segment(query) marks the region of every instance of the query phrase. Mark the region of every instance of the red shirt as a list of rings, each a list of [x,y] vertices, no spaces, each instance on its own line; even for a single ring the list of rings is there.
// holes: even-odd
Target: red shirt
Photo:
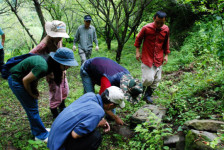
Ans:
[[[159,30],[155,27],[154,23],[151,23],[144,26],[139,33],[136,38],[134,46],[138,48],[140,47],[143,39],[144,39],[143,43],[142,52],[142,57],[141,59],[144,64],[150,67],[153,65],[157,67],[161,66],[163,63],[164,53],[167,54],[171,53],[170,52],[169,47],[169,30],[168,26],[164,25]]]

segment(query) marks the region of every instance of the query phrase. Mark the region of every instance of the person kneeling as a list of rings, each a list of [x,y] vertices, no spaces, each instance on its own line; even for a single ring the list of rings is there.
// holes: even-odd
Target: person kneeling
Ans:
[[[104,110],[105,111],[111,110],[119,106],[124,109],[125,105],[124,100],[124,95],[123,91],[119,88],[115,86],[111,86],[104,91],[101,95],[93,93],[94,92],[89,92],[85,94],[75,101],[61,112],[52,125],[51,130],[49,135],[48,148],[51,150],[65,149],[68,150],[90,150],[97,149],[100,145],[102,141],[101,135],[97,127],[101,127],[104,128],[104,132],[110,131],[110,127],[107,121],[103,118],[105,114]]]

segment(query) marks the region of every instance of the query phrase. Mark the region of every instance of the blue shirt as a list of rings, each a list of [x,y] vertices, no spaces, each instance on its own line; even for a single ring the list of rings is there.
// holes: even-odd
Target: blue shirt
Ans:
[[[98,42],[96,33],[95,29],[96,28],[90,25],[90,27],[89,28],[85,28],[85,25],[80,25],[75,35],[74,40],[73,46],[77,42],[79,42],[78,47],[85,51],[91,51],[93,47],[93,43],[94,41],[97,46],[98,46]]]
[[[53,124],[48,138],[48,143],[47,145],[50,150],[63,150],[65,149],[63,145],[68,135],[74,130],[77,134],[82,136],[91,132],[95,129],[103,117],[105,113],[103,109],[103,105],[102,100],[100,95],[98,93],[97,95],[91,92],[85,94],[75,101],[70,105],[63,110],[56,119]]]
[[[0,49],[3,49],[2,41],[0,41]],[[0,27],[0,35],[3,35],[4,33]]]
[[[104,57],[94,57],[96,58],[88,59],[84,64],[84,70],[87,72],[94,84],[100,85],[100,81],[103,76],[107,77],[111,84],[111,85],[115,86],[120,87],[120,83],[121,77],[125,74],[130,74],[128,70],[122,66],[120,65],[116,62],[108,58]]]

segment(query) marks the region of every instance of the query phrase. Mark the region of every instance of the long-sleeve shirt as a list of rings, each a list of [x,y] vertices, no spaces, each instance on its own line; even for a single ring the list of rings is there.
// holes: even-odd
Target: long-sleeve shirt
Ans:
[[[96,58],[88,59],[84,64],[84,70],[87,72],[91,79],[93,83],[94,84],[101,85],[101,79],[103,76],[107,78],[110,81],[111,85],[119,87],[120,85],[120,81],[121,77],[125,74],[130,74],[128,70],[114,61],[108,58],[104,57],[94,57]]]
[[[85,28],[85,25],[80,25],[75,35],[73,45],[74,45],[78,42],[79,42],[78,47],[85,51],[91,51],[93,47],[93,41],[98,47],[98,42],[96,33],[95,28],[95,27],[90,25],[90,27],[89,28]]]
[[[142,57],[141,59],[144,64],[150,67],[153,65],[157,67],[161,66],[163,63],[164,52],[165,54],[169,54],[170,53],[169,46],[169,30],[168,26],[164,25],[159,30],[157,29],[156,28],[154,23],[151,23],[144,26],[139,33],[136,38],[134,46],[138,49],[141,45],[143,39],[144,40],[143,42],[142,53]]]
[[[65,141],[69,134],[73,131],[79,135],[82,136],[92,132],[97,126],[98,124],[102,119],[105,113],[103,109],[103,103],[100,95],[98,93],[97,95],[91,92],[88,92],[76,100],[62,111],[56,119],[52,125],[50,133],[48,139],[48,145],[47,145],[50,150],[63,150],[65,149],[63,145]]]

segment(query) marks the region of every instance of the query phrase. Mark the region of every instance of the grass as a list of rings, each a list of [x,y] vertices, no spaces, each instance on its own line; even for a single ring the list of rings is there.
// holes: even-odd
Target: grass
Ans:
[[[166,121],[173,125],[174,131],[175,133],[176,126],[181,126],[187,120],[198,118],[204,119],[209,118],[223,121],[224,95],[224,83],[223,79],[224,75],[223,68],[221,64],[216,57],[212,54],[201,55],[196,58],[185,50],[186,51],[173,51],[169,57],[169,63],[163,67],[163,73],[162,80],[154,94],[154,96],[160,97],[155,100],[156,104],[162,105],[169,109],[166,117]],[[25,112],[19,102],[8,87],[7,81],[0,78],[0,100],[1,98],[0,105],[0,134],[1,138],[0,143],[0,149],[6,149],[11,146],[21,149],[47,149],[46,144],[34,141],[30,131],[29,123]],[[120,64],[129,70],[134,77],[141,79],[141,74],[140,63],[135,58],[135,47],[133,46],[134,40],[130,39],[126,44],[123,51]],[[69,95],[65,102],[67,106],[84,94],[79,71],[80,66],[69,69],[67,73],[69,83],[70,91]],[[39,107],[40,116],[46,127],[50,127],[53,122],[49,107],[48,94],[48,86],[44,77],[39,82],[38,88],[40,92]],[[108,134],[104,134],[102,145],[100,147],[101,150],[108,149],[128,149],[135,146],[130,144],[127,140],[112,131]],[[112,49],[108,51],[105,43],[101,40],[99,40],[99,50],[98,52],[93,49],[92,57],[107,57],[115,60],[116,52],[116,42],[112,41]],[[117,113],[119,114],[126,123],[129,123],[130,116],[143,105],[146,103],[142,100],[138,105],[131,105],[128,101],[124,109],[118,109]],[[75,57],[80,65],[80,60],[77,50],[75,53]],[[98,85],[96,88],[96,93],[100,90]],[[72,48],[72,44],[67,44],[67,47]],[[7,54],[6,58],[10,58],[10,54]]]

